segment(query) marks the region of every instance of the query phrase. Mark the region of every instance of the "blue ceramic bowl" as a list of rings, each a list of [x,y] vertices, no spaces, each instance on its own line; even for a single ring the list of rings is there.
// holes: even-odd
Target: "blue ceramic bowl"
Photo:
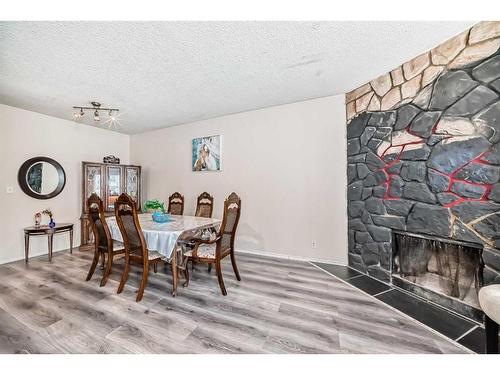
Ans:
[[[155,211],[152,215],[152,218],[154,222],[160,223],[164,223],[170,221],[170,215],[166,213],[156,212]]]

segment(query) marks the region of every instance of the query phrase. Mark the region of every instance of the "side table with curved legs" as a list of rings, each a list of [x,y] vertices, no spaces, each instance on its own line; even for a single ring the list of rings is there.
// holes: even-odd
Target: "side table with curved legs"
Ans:
[[[52,228],[46,225],[42,226],[32,226],[24,228],[25,244],[25,263],[27,263],[29,258],[29,241],[30,237],[35,236],[39,236],[46,235],[48,238],[48,253],[49,261],[53,260],[52,259],[53,239],[54,234],[69,232],[70,240],[70,253],[72,253],[73,245],[73,224],[69,223],[61,223]]]

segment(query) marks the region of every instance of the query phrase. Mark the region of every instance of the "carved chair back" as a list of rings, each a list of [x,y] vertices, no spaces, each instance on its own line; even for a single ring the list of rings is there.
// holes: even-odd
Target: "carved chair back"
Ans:
[[[195,215],[196,217],[200,217],[211,218],[212,216],[213,209],[214,199],[209,193],[205,192],[204,192],[198,196],[197,201],[197,205]]]
[[[90,197],[87,200],[87,207],[89,215],[89,219],[94,236],[96,246],[101,250],[105,250],[112,249],[112,239],[110,231],[105,219],[104,206],[103,202],[100,198],[96,193],[92,193]]]
[[[220,240],[217,241],[217,252],[220,256],[220,251],[225,252],[228,250],[234,251],[234,243],[236,231],[240,216],[241,210],[241,200],[239,196],[233,191],[226,199],[224,203],[224,208],[223,219],[219,231]]]
[[[147,247],[142,230],[140,225],[136,203],[129,195],[122,193],[114,203],[116,220],[121,233],[126,251],[129,255],[136,258],[140,257],[147,261],[148,257],[148,252]]]
[[[175,192],[169,197],[168,202],[169,202],[168,207],[168,213],[176,215],[181,215],[183,214],[184,206],[184,196],[177,192]]]

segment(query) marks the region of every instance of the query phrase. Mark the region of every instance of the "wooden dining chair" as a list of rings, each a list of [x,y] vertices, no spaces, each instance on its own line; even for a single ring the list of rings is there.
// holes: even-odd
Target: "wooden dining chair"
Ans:
[[[149,265],[152,264],[156,273],[157,269],[157,264],[162,260],[162,256],[156,251],[148,251],[142,230],[140,225],[136,203],[129,195],[122,193],[115,202],[114,206],[117,223],[123,239],[125,250],[125,265],[117,292],[118,294],[122,292],[128,277],[130,264],[134,263],[142,265],[143,272],[136,300],[138,302],[142,299],[145,287],[147,283],[149,269]]]
[[[196,217],[200,217],[211,218],[212,216],[214,202],[214,198],[208,193],[207,192],[203,192],[198,196],[197,201],[197,205],[196,209],[195,214]]]
[[[207,263],[210,265],[214,264],[220,288],[223,295],[227,295],[222,275],[221,266],[221,260],[230,254],[233,269],[237,280],[241,281],[235,258],[234,247],[235,236],[241,210],[241,200],[236,193],[232,192],[224,203],[224,208],[223,219],[219,231],[214,235],[212,239],[207,239],[196,238],[192,240],[193,249],[186,252],[187,259],[199,263]],[[189,282],[189,276],[187,271],[188,267],[186,267],[186,280],[185,287]]]
[[[100,286],[104,286],[106,283],[111,272],[114,257],[125,252],[123,243],[121,243],[112,239],[110,231],[106,221],[103,202],[97,194],[93,193],[87,200],[87,206],[89,215],[89,219],[93,233],[95,241],[94,255],[92,263],[86,279],[88,282],[92,277],[100,258],[102,258],[102,267],[104,270],[103,275],[101,279]]]
[[[168,213],[175,215],[183,215],[184,205],[184,196],[177,192],[176,192],[169,196],[168,203]]]

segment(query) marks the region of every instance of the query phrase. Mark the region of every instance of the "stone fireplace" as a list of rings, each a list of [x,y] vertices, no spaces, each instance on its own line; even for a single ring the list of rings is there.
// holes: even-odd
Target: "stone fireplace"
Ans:
[[[346,103],[348,122],[347,126],[349,247],[349,265],[384,281],[390,282],[469,316],[477,317],[477,291],[481,284],[500,283],[500,22],[483,22],[428,52],[347,94]]]

